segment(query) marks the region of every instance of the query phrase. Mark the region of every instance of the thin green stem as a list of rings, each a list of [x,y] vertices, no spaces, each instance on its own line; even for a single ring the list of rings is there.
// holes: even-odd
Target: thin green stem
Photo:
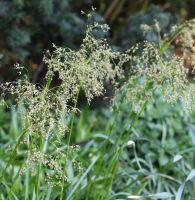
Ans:
[[[14,149],[12,152],[12,153],[9,160],[8,161],[2,173],[1,178],[2,179],[3,179],[7,169],[15,159],[15,158],[17,155],[17,150],[20,144],[20,143],[24,137],[24,136],[27,131],[27,130],[26,128],[20,136]]]
[[[38,170],[36,180],[35,192],[36,194],[36,200],[39,200],[39,196],[40,184],[40,175],[41,165],[39,162],[38,166]]]
[[[28,168],[25,174],[25,200],[28,200],[29,190],[29,171]]]
[[[28,200],[29,190],[29,170],[28,168],[25,174],[25,200]],[[31,141],[29,141],[29,137],[28,135],[27,141],[28,155],[29,158],[30,154],[29,152],[31,151],[31,146],[29,142]]]
[[[73,128],[75,116],[76,112],[75,114],[75,109],[77,108],[78,100],[80,92],[81,87],[79,86],[78,90],[74,104],[74,108],[73,108],[74,110],[72,111],[74,111],[72,116],[71,119],[70,126],[70,130],[67,141],[67,151],[65,159],[65,165],[66,165],[69,154],[70,146],[71,139]],[[65,178],[63,177],[62,185],[61,190],[60,196],[60,200],[63,200],[64,192]],[[66,172],[66,167],[64,167],[64,174],[66,173],[65,170]]]
[[[98,156],[96,157],[95,157],[87,169],[83,174],[74,187],[66,199],[67,200],[73,199],[72,198],[72,196],[76,190],[77,190],[79,186],[90,171],[99,158]]]
[[[24,163],[20,166],[20,167],[17,173],[13,183],[9,191],[7,196],[7,200],[9,200],[11,194],[17,181],[22,169],[23,169]]]
[[[36,181],[35,190],[36,200],[39,200],[40,182],[40,177],[41,169],[41,165],[42,165],[40,161],[38,161],[37,172]],[[52,80],[52,79],[50,76],[47,81],[46,85],[44,89],[43,94],[41,98],[44,100],[45,97],[51,84]],[[42,145],[42,137],[40,137],[38,141],[38,147],[40,152],[44,151],[43,150]],[[44,111],[45,113],[45,110]]]
[[[110,194],[109,193],[109,192],[117,170],[117,162],[122,152],[123,145],[122,144],[118,150],[117,149],[117,148],[122,137],[125,132],[126,131],[130,133],[137,123],[139,118],[141,114],[145,108],[147,103],[147,101],[146,99],[142,106],[140,110],[140,112],[138,112],[132,122],[130,127],[127,130],[126,129],[127,126],[129,122],[129,118],[131,115],[131,111],[129,114],[126,120],[125,125],[121,131],[113,148],[113,153],[115,153],[116,154],[112,156],[111,155],[112,159],[105,173],[108,177],[110,173],[112,175],[111,179],[107,177],[105,180],[104,186],[105,185],[107,187],[106,196]],[[100,199],[104,199],[105,197],[105,196],[100,196],[103,194],[100,194],[99,200]],[[126,141],[129,136],[129,134],[127,134],[127,135],[124,140],[126,143]]]
[[[106,134],[108,131],[107,137],[108,135],[108,139],[110,137],[114,128],[115,124],[117,124],[117,120],[119,116],[120,112],[120,107],[123,103],[125,96],[125,94],[123,94],[122,99],[120,101],[120,105],[118,109],[116,109],[118,110],[113,112],[116,113],[114,119],[112,123],[109,123],[108,130],[107,129]],[[110,144],[110,142],[109,144],[107,139],[105,142],[105,143],[102,148],[102,154],[103,156],[100,158],[98,163],[100,167],[99,170],[99,174],[102,170],[102,166],[104,161],[104,154],[105,155],[108,148]],[[129,115],[128,118],[130,117]]]

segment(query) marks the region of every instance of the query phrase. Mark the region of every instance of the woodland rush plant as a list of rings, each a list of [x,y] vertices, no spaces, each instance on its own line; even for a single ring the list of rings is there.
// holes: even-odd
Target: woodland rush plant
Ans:
[[[124,149],[128,146],[134,145],[134,141],[129,141],[130,135],[144,109],[148,102],[152,101],[156,91],[160,92],[167,103],[173,104],[178,101],[182,102],[188,112],[194,109],[194,97],[195,87],[192,79],[188,79],[188,70],[183,66],[184,62],[181,58],[165,55],[165,51],[147,42],[135,46],[123,53],[115,51],[109,46],[105,38],[96,38],[94,34],[98,31],[108,32],[108,25],[101,25],[95,22],[87,27],[86,34],[80,49],[76,51],[71,49],[53,46],[55,51],[46,53],[44,60],[48,67],[48,71],[45,78],[46,85],[40,85],[31,83],[27,75],[15,82],[8,82],[1,85],[3,100],[13,94],[15,106],[11,108],[17,111],[18,129],[19,136],[9,144],[10,148],[5,150],[7,158],[1,161],[0,178],[1,199],[68,199],[115,199],[115,192],[128,198],[148,198],[152,197],[165,198],[171,198],[172,194],[168,191],[160,194],[143,194],[144,196],[134,196],[130,187],[128,193],[123,194],[118,191],[113,191],[113,186],[120,163],[120,159]],[[88,160],[80,163],[83,148],[72,144],[71,139],[73,134],[78,134],[73,131],[75,116],[80,114],[77,105],[80,92],[83,91],[89,104],[94,97],[102,95],[105,90],[105,82],[115,85],[116,91],[112,106],[114,119],[107,124],[104,142],[100,143],[95,151],[88,150]],[[129,102],[129,109],[120,130],[116,130],[117,120],[122,111],[122,104]],[[51,87],[52,80],[57,74],[61,82],[59,86],[54,88]],[[145,175],[140,162],[136,159],[140,174]],[[17,72],[22,73],[23,67],[16,65]],[[125,65],[128,70],[127,76],[122,70]],[[134,148],[135,159],[138,157]],[[128,80],[124,81],[124,73]],[[119,79],[121,87],[116,83]],[[137,180],[131,180],[132,184]]]

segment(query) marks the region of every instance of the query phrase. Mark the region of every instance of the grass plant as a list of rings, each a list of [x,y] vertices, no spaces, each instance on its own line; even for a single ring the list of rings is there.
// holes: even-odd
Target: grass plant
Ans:
[[[0,135],[2,143],[0,165],[0,191],[1,199],[60,199],[75,200],[86,199],[90,200],[129,199],[170,199],[174,197],[179,200],[184,192],[187,196],[186,199],[190,199],[194,194],[192,183],[195,176],[193,163],[189,163],[193,156],[194,144],[193,129],[194,131],[193,118],[195,86],[193,78],[188,78],[188,69],[184,67],[184,59],[166,53],[167,40],[158,46],[147,42],[135,46],[124,52],[119,52],[112,49],[104,38],[97,38],[94,34],[98,31],[108,32],[109,27],[103,24],[93,23],[88,26],[85,37],[82,44],[78,50],[53,46],[55,51],[46,53],[44,60],[48,67],[48,71],[45,77],[45,85],[32,84],[26,75],[14,82],[1,84],[2,98],[14,97],[14,106],[2,105],[1,111],[11,122],[7,127],[3,120]],[[79,110],[78,103],[81,91],[85,94],[88,104],[96,97],[104,94],[106,84],[112,84],[115,90],[115,94],[109,108],[105,108],[98,114],[92,111]],[[58,87],[52,87],[52,78],[57,75],[61,82]],[[16,65],[16,69],[19,74],[23,74],[23,67]],[[81,133],[85,145],[77,145]],[[178,126],[184,127],[185,131],[178,130],[174,125],[178,120]],[[176,145],[173,140],[174,136],[180,139]],[[6,106],[11,110],[10,114],[6,114]],[[125,67],[128,73],[123,72]],[[190,132],[189,136],[185,133]]]

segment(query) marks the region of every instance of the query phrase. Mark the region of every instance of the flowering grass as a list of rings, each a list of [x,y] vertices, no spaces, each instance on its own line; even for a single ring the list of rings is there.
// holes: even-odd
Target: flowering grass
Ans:
[[[82,44],[78,50],[74,50],[55,46],[53,52],[47,52],[43,60],[48,67],[48,71],[45,77],[45,85],[32,84],[26,75],[12,83],[6,83],[1,85],[3,99],[12,96],[15,104],[9,108],[12,112],[10,136],[11,140],[6,137],[2,130],[1,134],[5,139],[1,153],[3,157],[0,170],[1,184],[1,199],[95,199],[102,200],[123,198],[136,199],[158,198],[171,199],[175,194],[178,200],[183,192],[184,186],[194,178],[193,169],[184,184],[172,175],[170,169],[167,175],[165,170],[159,173],[156,167],[154,171],[153,160],[142,155],[141,147],[137,146],[136,140],[143,140],[136,131],[138,125],[144,126],[141,121],[148,108],[160,98],[160,105],[177,106],[182,110],[184,118],[189,117],[189,113],[194,110],[194,97],[195,87],[193,83],[193,79],[188,77],[189,70],[184,67],[185,60],[166,53],[164,44],[160,44],[160,48],[150,43],[138,44],[125,52],[119,52],[112,49],[104,38],[95,37],[96,31],[108,32],[108,26],[94,23],[87,27],[86,34]],[[94,98],[104,94],[105,90],[105,84],[111,84],[115,90],[115,94],[109,108],[104,110],[109,113],[107,117],[101,116],[102,125],[98,120],[92,124],[93,114],[88,114],[84,117],[85,111],[79,110],[78,103],[81,92],[85,94],[88,104],[90,104]],[[56,74],[59,78],[61,83],[56,88],[52,87],[52,79]],[[180,167],[184,172],[184,177],[193,167],[184,164]],[[78,145],[77,140],[79,134],[84,134],[83,139],[87,139],[84,144]],[[19,74],[23,74],[23,67],[16,65],[16,69]],[[96,122],[102,129],[94,128]],[[167,136],[162,136],[164,143]],[[168,185],[163,187],[162,183]],[[192,191],[186,194],[191,195]],[[127,73],[123,71],[127,68]],[[7,105],[2,105],[3,109]],[[176,191],[180,184],[180,189]],[[89,137],[85,136],[88,132]]]

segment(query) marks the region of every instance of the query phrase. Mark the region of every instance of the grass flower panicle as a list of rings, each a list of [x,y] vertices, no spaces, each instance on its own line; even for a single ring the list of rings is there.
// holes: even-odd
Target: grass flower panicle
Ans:
[[[122,68],[114,63],[115,61],[120,58],[120,53],[113,51],[111,47],[110,48],[105,39],[96,39],[93,34],[98,28],[102,29],[103,31],[107,31],[107,26],[95,23],[88,27],[85,38],[83,39],[83,43],[78,51],[73,50],[54,46],[54,52],[48,57],[44,57],[44,61],[48,66],[48,72],[47,77],[52,76],[57,72],[61,81],[61,93],[70,98],[74,98],[78,92],[80,88],[84,91],[88,101],[89,102],[96,96],[102,95],[104,91],[104,81],[114,81],[115,76],[120,76],[122,73]]]
[[[126,52],[125,61],[130,66],[129,71],[129,78],[124,86],[122,86],[122,90],[126,90],[126,100],[131,102],[134,110],[138,111],[141,107],[145,101],[153,99],[154,94],[156,91],[160,92],[164,100],[172,104],[181,101],[187,110],[191,110],[194,108],[194,104],[195,100],[193,95],[195,90],[195,86],[188,76],[188,69],[184,67],[184,59],[174,56],[161,55],[157,48],[151,43],[146,42],[143,44],[139,44],[133,47]]]
[[[77,147],[71,145],[70,140],[74,116],[78,110],[76,106],[80,90],[83,90],[89,103],[95,96],[103,95],[105,82],[110,82],[115,83],[115,78],[122,75],[122,68],[114,63],[120,59],[120,53],[113,51],[104,38],[95,38],[94,33],[101,30],[104,32],[108,31],[108,26],[95,23],[87,27],[86,35],[79,50],[73,50],[65,48],[53,46],[55,50],[51,54],[48,52],[43,61],[48,65],[48,71],[46,75],[46,85],[42,86],[37,84],[31,83],[26,75],[23,79],[19,79],[15,82],[2,84],[0,88],[4,91],[3,96],[12,95],[14,96],[19,118],[21,122],[21,127],[24,132],[24,136],[17,146],[17,151],[25,149],[25,154],[26,160],[24,165],[21,169],[20,174],[24,174],[25,171],[31,170],[32,174],[37,174],[37,185],[36,194],[38,195],[40,169],[47,171],[47,177],[53,177],[58,178],[58,182],[62,185],[68,180],[66,173],[67,162],[70,160],[75,168],[81,169],[79,162],[75,160],[74,156],[78,149]],[[51,88],[52,77],[57,73],[61,82],[57,88]],[[61,151],[53,157],[50,156],[52,152],[64,145],[65,142],[65,151]],[[15,69],[22,75],[23,67],[17,64]],[[73,108],[71,103],[74,102],[75,106]]]
[[[110,199],[112,188],[115,183],[117,173],[120,174],[120,162],[124,163],[122,153],[127,150],[128,155],[124,160],[127,165],[131,164],[139,166],[138,175],[131,175],[125,188],[135,185],[143,189],[142,180],[146,181],[146,173],[149,168],[144,171],[141,165],[148,165],[145,161],[138,158],[136,151],[140,142],[145,142],[142,138],[135,143],[130,136],[148,102],[154,100],[156,93],[160,93],[165,102],[172,104],[181,101],[186,109],[190,111],[194,109],[195,101],[194,95],[195,91],[194,80],[188,76],[188,68],[184,68],[185,60],[172,55],[168,55],[152,43],[146,42],[136,45],[123,53],[115,51],[110,47],[105,38],[100,38],[96,36],[97,31],[107,32],[110,28],[106,25],[101,25],[96,22],[87,27],[86,34],[79,49],[74,50],[53,45],[54,51],[44,56],[44,61],[48,68],[45,79],[46,85],[40,85],[32,83],[27,76],[14,82],[9,82],[0,85],[3,91],[2,96],[13,95],[17,113],[16,117],[20,124],[18,124],[20,134],[18,140],[13,142],[13,151],[9,152],[9,158],[1,176],[2,180],[5,181],[5,175],[15,163],[18,174],[11,179],[11,183],[7,184],[10,188],[6,189],[9,197],[13,192],[20,175],[21,182],[25,182],[25,199],[32,198],[36,199],[45,198],[49,199],[51,194],[51,187],[55,187],[56,193],[54,198],[67,199],[73,198],[74,193],[79,194],[86,192],[87,199],[91,199],[91,195],[97,199]],[[102,95],[105,90],[105,83],[114,85],[117,90],[113,104],[118,108],[124,106],[125,110],[113,109],[111,120],[102,123],[105,127],[106,134],[99,133],[89,139],[87,134],[91,131],[91,126],[86,128],[86,123],[81,131],[87,141],[85,148],[81,148],[77,145],[72,144],[71,137],[77,129],[75,121],[78,110],[77,105],[80,91],[83,91],[89,104],[94,97]],[[52,88],[52,80],[57,75],[61,81],[57,87]],[[131,151],[126,148],[133,148],[134,158],[127,164],[126,159]],[[80,161],[87,159],[88,167],[83,174]],[[22,74],[23,67],[17,64],[16,68],[19,74]],[[46,186],[45,182],[49,183],[49,190],[44,194]],[[96,190],[94,194],[90,194],[92,187]],[[86,119],[84,115],[78,126]],[[164,133],[162,141],[166,140],[166,133]],[[135,181],[136,176],[142,181]],[[127,77],[124,82],[124,73]],[[133,173],[130,169],[127,174]],[[120,82],[121,88],[116,82]],[[140,178],[143,174],[144,180]],[[82,180],[84,183],[81,187]]]

